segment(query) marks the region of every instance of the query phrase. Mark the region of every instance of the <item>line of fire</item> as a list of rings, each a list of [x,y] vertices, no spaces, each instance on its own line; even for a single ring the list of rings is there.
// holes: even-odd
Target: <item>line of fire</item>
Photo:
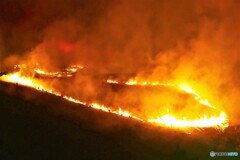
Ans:
[[[197,128],[212,127],[220,129],[223,129],[228,126],[228,119],[226,113],[210,103],[207,99],[203,99],[196,91],[189,86],[185,84],[175,84],[156,82],[140,81],[132,79],[125,82],[120,82],[116,80],[106,79],[108,80],[102,80],[103,82],[108,84],[128,86],[157,87],[162,87],[179,92],[183,92],[180,94],[189,94],[201,107],[197,113],[191,112],[191,118],[187,118],[185,114],[181,117],[177,115],[172,114],[167,108],[167,114],[158,115],[155,117],[149,117],[146,115],[142,117],[136,114],[130,112],[126,110],[123,110],[124,106],[114,109],[103,104],[99,104],[95,102],[87,102],[74,98],[70,95],[65,95],[56,89],[46,85],[42,79],[47,78],[47,79],[56,78],[69,78],[73,76],[79,69],[83,69],[83,67],[79,65],[74,65],[70,66],[62,71],[51,72],[47,72],[40,69],[36,67],[30,69],[25,65],[17,65],[14,67],[16,71],[12,73],[3,73],[1,77],[2,81],[8,82],[33,88],[39,91],[47,92],[54,95],[59,96],[72,102],[85,105],[107,112],[120,115],[124,117],[134,118],[134,119],[142,121],[146,123],[151,123],[157,125],[159,125],[176,128]],[[203,112],[202,116],[199,112],[203,111],[206,107],[208,114]],[[160,101],[158,105],[162,105]]]

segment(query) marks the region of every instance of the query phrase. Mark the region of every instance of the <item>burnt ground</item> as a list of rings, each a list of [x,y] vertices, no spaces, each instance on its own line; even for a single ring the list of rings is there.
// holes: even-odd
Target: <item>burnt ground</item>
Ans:
[[[152,159],[171,160],[196,160],[213,159],[209,155],[209,151],[235,151],[239,148],[240,127],[230,127],[223,132],[215,129],[197,130],[193,130],[191,135],[181,131],[148,125],[130,118],[126,118],[108,113],[101,112],[84,106],[74,104],[66,101],[59,97],[14,84],[9,84],[0,82],[0,159],[6,160],[29,159],[124,159],[144,159],[148,160]],[[233,157],[214,157],[214,159],[234,159]]]

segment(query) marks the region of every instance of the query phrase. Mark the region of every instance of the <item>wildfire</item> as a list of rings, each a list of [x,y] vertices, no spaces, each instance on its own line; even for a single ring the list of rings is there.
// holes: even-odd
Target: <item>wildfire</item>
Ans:
[[[143,81],[135,79],[131,79],[126,82],[124,83],[127,85],[133,85],[148,86],[173,86],[173,84],[167,83],[162,83],[155,81]]]
[[[134,114],[124,110],[121,108],[115,110],[109,107],[92,102],[92,103],[83,102],[72,97],[63,95],[59,92],[55,91],[46,85],[42,81],[35,79],[31,77],[27,77],[21,76],[20,72],[16,72],[16,73],[4,75],[0,79],[1,80],[7,82],[15,83],[33,88],[37,90],[47,92],[54,95],[59,96],[71,102],[87,106],[95,109],[114,114],[120,115],[124,117],[129,117],[144,122],[171,127],[181,128],[200,127],[219,127],[224,128],[228,126],[228,121],[226,113],[222,111],[218,116],[211,116],[209,117],[205,115],[196,119],[192,120],[185,118],[178,118],[172,115],[168,114],[163,115],[156,118],[144,119],[134,115]],[[193,95],[198,102],[202,104],[210,107],[216,109],[216,107],[210,104],[207,99],[202,99],[200,95],[194,90],[190,87],[186,85],[176,85],[165,83],[167,84],[156,82],[145,82],[145,81],[138,83],[138,81],[131,80],[122,84],[129,85],[145,85],[158,86],[156,85],[163,86],[170,86],[174,87],[176,86],[185,92]],[[120,84],[120,82],[113,80],[107,80],[107,84],[108,83]],[[40,70],[34,70],[38,73],[45,74],[53,74],[51,73],[47,73]]]
[[[206,99],[201,98],[201,96],[193,89],[188,85],[184,84],[179,84],[163,83],[155,81],[140,81],[135,79],[131,79],[128,81],[121,84],[123,84],[132,86],[136,85],[137,86],[162,86],[173,87],[185,92],[186,93],[194,95],[195,99],[196,100],[201,104],[211,108],[216,109],[216,107],[214,105],[210,104],[208,100]],[[116,80],[111,80],[109,79],[105,82],[115,84],[119,84],[121,83]]]
[[[38,74],[42,76],[51,77],[59,77],[57,78],[62,77],[72,77],[72,74],[69,72],[46,72],[40,69],[34,69],[34,71]]]
[[[127,111],[123,110],[120,108],[117,110],[113,110],[112,108],[102,105],[95,103],[89,103],[81,101],[69,96],[62,96],[62,94],[48,87],[42,82],[33,78],[21,76],[19,72],[17,72],[15,73],[1,76],[0,79],[1,80],[7,82],[13,83],[17,83],[17,84],[30,87],[40,91],[48,92],[49,93],[57,96],[61,96],[65,99],[71,102],[83,105],[99,110],[110,113],[119,115],[125,117],[133,118],[138,120],[143,121],[142,119],[138,117]]]
[[[73,65],[69,66],[67,69],[66,67],[66,71],[71,72],[73,73],[79,71],[77,70],[82,69],[85,67],[78,65]]]
[[[211,108],[216,109],[216,107],[209,103],[210,102],[206,99],[202,99],[200,95],[194,90],[189,86],[187,85],[180,84],[179,87],[184,91],[187,93],[193,94],[195,96],[195,100],[196,100],[201,104],[207,106]]]
[[[1,76],[0,79],[1,80],[7,82],[15,83],[26,86],[33,88],[38,88],[36,89],[41,90],[45,88],[41,83],[41,82],[38,81],[33,79],[33,78],[21,76],[19,72],[17,72],[15,73]]]
[[[174,86],[174,84],[168,83],[162,83],[155,81],[142,81],[135,79],[131,79],[125,82],[120,82],[116,80],[109,79],[105,81],[107,82],[105,83],[118,84],[122,84],[132,86],[170,86],[168,87]]]
[[[39,75],[43,76],[44,77],[56,77],[60,78],[61,77],[72,77],[73,75],[73,73],[77,72],[79,69],[83,69],[83,67],[79,65],[72,65],[68,67],[63,71],[51,72],[47,72],[42,70],[38,68],[35,68],[34,71],[36,73]],[[16,66],[20,66],[22,65],[18,65]],[[37,64],[36,66],[38,66]]]
[[[218,116],[212,116],[208,117],[205,115],[202,117],[197,118],[199,119],[192,120],[184,118],[178,118],[175,116],[169,114],[165,114],[160,117],[148,119],[150,120],[147,121],[158,125],[162,125],[170,127],[180,128],[197,127],[217,127],[224,128],[228,126],[228,121],[226,113],[223,111],[221,111]],[[193,95],[195,100],[199,103],[205,106],[215,109],[217,109],[214,105],[210,104],[210,103],[207,99],[203,99],[198,92],[193,89],[189,86],[190,85],[178,83],[180,84],[163,83],[155,81],[145,81],[137,79],[131,79],[126,82],[123,82],[122,84],[133,86],[133,85],[140,86],[163,86],[172,87],[176,89],[179,89],[184,92]],[[108,80],[105,82],[109,83],[113,83],[117,84],[121,83],[115,80]]]
[[[119,82],[115,80],[107,80],[107,83],[118,84],[119,84]]]
[[[149,122],[150,122],[162,125],[174,127],[180,128],[197,127],[208,127],[217,126],[221,128],[224,128],[228,126],[227,121],[227,117],[225,113],[223,112],[222,111],[218,117],[213,117],[215,116],[207,117],[205,114],[202,118],[194,120],[189,120],[185,118],[181,119],[177,119],[177,118],[169,114],[163,115],[162,117],[158,117],[155,119],[150,119]]]

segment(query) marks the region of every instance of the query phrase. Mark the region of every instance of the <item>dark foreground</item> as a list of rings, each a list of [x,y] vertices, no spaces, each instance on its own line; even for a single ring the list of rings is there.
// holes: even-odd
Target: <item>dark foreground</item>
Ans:
[[[239,127],[231,127],[223,132],[211,129],[201,131],[193,130],[191,136],[185,132],[157,127],[142,123],[132,119],[106,113],[82,106],[70,103],[58,97],[13,84],[8,84],[0,82],[0,160],[37,159],[105,159],[122,159],[143,159],[149,160],[153,159],[164,160],[193,160],[216,159],[238,159],[233,157],[209,157],[209,151],[237,151],[239,144],[240,131]]]

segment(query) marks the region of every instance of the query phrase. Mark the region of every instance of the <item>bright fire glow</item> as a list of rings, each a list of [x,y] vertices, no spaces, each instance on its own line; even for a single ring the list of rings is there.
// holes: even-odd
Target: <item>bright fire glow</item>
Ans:
[[[162,83],[155,81],[150,81],[152,82],[146,81],[140,81],[135,79],[131,79],[126,82],[124,83],[127,85],[133,85],[148,86],[172,86],[172,84],[166,83]]]
[[[40,90],[44,89],[43,85],[39,82],[37,80],[33,80],[33,78],[20,76],[20,74],[21,73],[17,72],[9,75],[2,75],[4,76],[0,77],[0,80],[7,82],[16,83],[21,85],[28,86],[34,88],[36,88]]]
[[[61,96],[65,99],[71,102],[83,105],[85,105],[92,108],[106,112],[108,112],[119,115],[125,117],[133,118],[138,120],[143,121],[142,119],[138,117],[127,111],[123,110],[120,107],[118,110],[114,110],[109,107],[95,103],[89,103],[83,102],[74,98],[69,96],[62,96],[63,95],[62,94],[56,91],[54,91],[45,85],[44,84],[44,83],[38,80],[33,79],[35,78],[21,76],[19,72],[16,72],[16,73],[5,75],[4,74],[1,78],[0,76],[0,80],[7,82],[13,83],[17,83],[17,84],[30,87],[40,91],[49,92],[47,93],[53,94],[57,96]]]
[[[74,76],[72,74],[76,72],[80,69],[83,69],[83,67],[79,65],[72,65],[70,66],[63,71],[59,72],[61,71],[53,72],[47,72],[42,70],[38,68],[36,68],[34,69],[35,73],[37,73],[39,75],[49,77],[59,77],[57,78],[64,77],[70,77]],[[17,67],[22,67],[22,65],[17,65]]]
[[[146,81],[141,81],[133,79],[131,79],[128,81],[121,84],[123,84],[133,86],[162,86],[173,87],[178,88],[186,93],[188,93],[194,95],[195,99],[196,100],[201,104],[211,108],[216,109],[216,107],[214,105],[210,104],[208,100],[206,99],[202,99],[200,95],[194,90],[189,86],[185,84],[186,85],[180,84],[163,83],[158,82]],[[121,83],[116,80],[111,80],[109,79],[105,82],[115,84],[119,84]]]
[[[223,112],[222,111],[218,117],[213,117],[215,116],[207,117],[205,114],[202,118],[194,120],[189,120],[185,118],[181,119],[177,119],[177,118],[171,115],[167,114],[162,116],[163,117],[158,117],[155,119],[150,119],[149,122],[150,122],[167,126],[177,127],[178,128],[195,127],[208,127],[217,126],[221,128],[224,128],[228,126],[227,121],[227,117],[225,113]]]
[[[202,117],[197,118],[199,119],[192,120],[184,118],[179,118],[169,114],[164,114],[163,116],[155,118],[149,119],[148,122],[154,123],[160,125],[179,128],[196,127],[219,127],[224,128],[228,126],[228,121],[226,113],[222,110],[218,116],[212,116],[208,117],[205,115]],[[210,104],[208,100],[206,99],[202,99],[200,95],[193,89],[188,85],[184,84],[179,84],[163,83],[155,81],[154,82],[150,81],[143,81],[135,79],[131,79],[126,82],[122,83],[123,84],[133,86],[133,85],[140,86],[164,86],[173,87],[182,91],[189,94],[193,95],[195,100],[199,103],[205,106],[215,109],[217,109],[214,105]],[[107,80],[107,83],[114,83],[118,84],[121,83],[115,80]]]
[[[70,72],[46,72],[42,70],[38,69],[34,69],[35,72],[40,75],[50,77],[72,77],[72,73]]]
[[[70,67],[66,68],[66,71],[72,72],[72,73],[76,72],[80,69],[83,69],[85,67],[78,65],[71,65]]]
[[[107,83],[118,84],[119,84],[119,82],[115,80],[107,80]]]
[[[68,96],[62,96],[62,94],[48,87],[42,82],[33,78],[21,76],[19,72],[17,72],[12,74],[4,75],[0,78],[0,80],[30,87],[35,89],[53,94],[57,96],[61,96],[65,99],[71,102],[84,105],[92,108],[111,113],[123,116],[124,117],[128,117],[136,119],[145,122],[171,127],[181,128],[198,127],[219,127],[224,128],[228,126],[228,121],[226,113],[222,111],[221,112],[218,116],[212,116],[208,117],[205,115],[196,119],[192,120],[184,118],[178,118],[172,115],[168,114],[163,115],[156,118],[147,119],[143,119],[139,117],[138,117],[131,113],[120,108],[117,110],[113,110],[112,108],[102,105],[95,103],[86,103]],[[178,87],[181,89],[185,92],[194,95],[196,100],[200,103],[208,106],[212,108],[216,108],[207,101],[209,100],[202,99],[199,94],[190,87],[185,85],[179,85]],[[164,84],[156,82],[143,82],[139,83],[136,81],[129,81],[125,83],[122,84],[131,85],[151,85],[153,86],[158,85],[171,86],[175,86],[177,85],[168,84]],[[119,82],[117,81],[109,80],[106,82],[110,83],[114,83],[119,84]],[[37,72],[41,73],[40,69]]]
[[[189,86],[188,85],[184,85],[180,84],[179,87],[184,91],[187,93],[193,94],[195,96],[195,100],[196,100],[201,104],[209,107],[212,108],[216,109],[216,107],[210,104],[208,100],[206,99],[202,99],[200,95],[194,90]]]

